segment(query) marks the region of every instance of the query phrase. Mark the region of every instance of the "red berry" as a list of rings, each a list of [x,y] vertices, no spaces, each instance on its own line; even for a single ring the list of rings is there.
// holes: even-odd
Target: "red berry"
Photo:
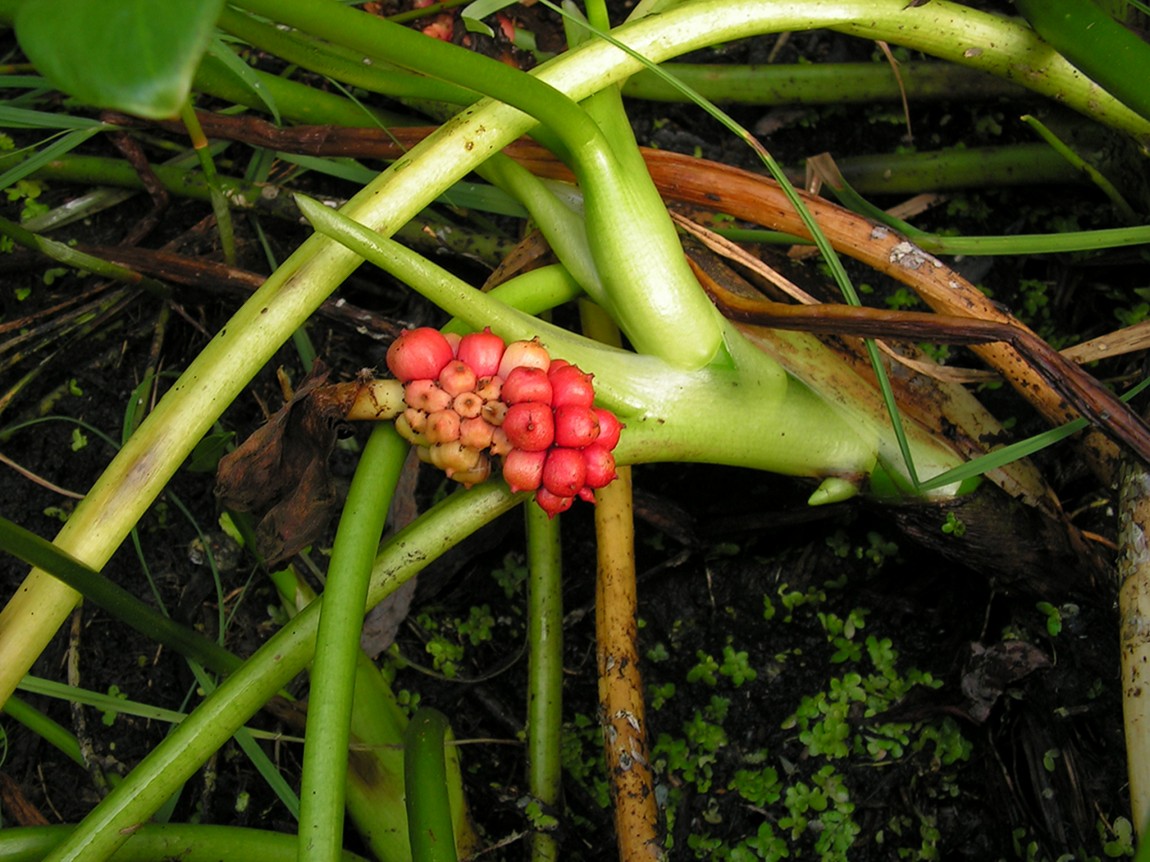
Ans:
[[[500,398],[509,405],[529,401],[551,404],[552,398],[552,385],[545,370],[537,367],[525,366],[517,366],[511,370],[504,380]]]
[[[543,471],[542,480],[544,488],[559,497],[574,497],[585,484],[586,474],[586,465],[581,451],[575,449],[556,447],[548,452]]]
[[[584,372],[574,365],[566,365],[549,374],[553,390],[552,404],[556,407],[567,404],[574,404],[587,407],[591,407],[594,400],[594,390],[591,375]]]
[[[548,449],[554,441],[554,419],[550,405],[535,402],[524,402],[510,406],[501,426],[512,447],[532,451],[538,451]]]
[[[599,434],[596,443],[610,450],[615,448],[619,441],[621,431],[624,426],[612,412],[603,408],[594,408],[599,421]]]
[[[430,327],[423,327],[415,329],[404,330],[388,349],[386,360],[388,368],[395,377],[403,382],[421,378],[437,378],[441,369],[452,359],[452,346],[442,333]]]
[[[598,416],[592,408],[568,403],[554,409],[555,427],[555,445],[565,447],[582,448],[595,442],[600,433]]]
[[[504,352],[505,347],[503,339],[491,332],[490,328],[485,328],[482,332],[470,333],[462,337],[457,353],[457,358],[471,366],[479,378],[489,377],[497,374]]]
[[[615,459],[610,450],[597,443],[582,450],[585,467],[585,483],[590,488],[595,489],[604,487],[617,477]]]
[[[507,345],[497,374],[505,379],[513,368],[523,365],[541,368],[546,371],[550,364],[550,355],[544,346],[536,338],[529,341],[516,341]]]
[[[556,515],[569,509],[573,503],[574,497],[560,497],[548,491],[544,486],[536,490],[535,499],[538,505],[552,518]]]
[[[464,362],[457,359],[450,361],[443,367],[438,376],[439,385],[453,398],[464,392],[473,391],[477,381],[477,377],[473,369]]]
[[[503,477],[514,494],[520,491],[533,491],[539,488],[542,482],[543,469],[547,455],[546,451],[529,452],[521,449],[514,449],[504,456],[502,470]]]

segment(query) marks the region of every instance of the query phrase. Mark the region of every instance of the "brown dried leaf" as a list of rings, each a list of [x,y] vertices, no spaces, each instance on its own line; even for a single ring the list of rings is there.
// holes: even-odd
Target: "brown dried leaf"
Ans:
[[[240,446],[221,460],[218,471],[216,493],[223,504],[238,511],[249,512],[258,517],[257,534],[258,549],[270,566],[297,553],[322,535],[338,501],[334,483],[328,471],[328,460],[336,440],[337,422],[317,410],[311,395],[328,377],[327,369],[317,362],[310,375],[288,401]]]

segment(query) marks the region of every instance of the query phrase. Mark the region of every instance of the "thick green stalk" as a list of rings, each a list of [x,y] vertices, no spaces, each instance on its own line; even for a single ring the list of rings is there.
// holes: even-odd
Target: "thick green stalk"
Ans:
[[[563,647],[562,616],[562,572],[559,518],[550,518],[538,505],[527,505],[525,509],[527,542],[528,582],[528,632],[527,773],[529,794],[542,805],[553,809],[559,801],[561,782],[560,740],[562,723]],[[531,839],[531,859],[535,862],[558,859],[558,846],[553,834],[536,830]]]
[[[85,818],[77,829],[46,858],[52,862],[97,862],[107,858],[215,751],[266,701],[305,667],[312,657],[323,598],[309,605],[257,651],[160,744]],[[375,561],[367,601],[371,607],[468,534],[519,503],[501,482],[491,482],[451,496],[394,536],[381,550]]]
[[[409,827],[409,837],[413,862],[456,862],[457,857],[451,807],[447,792],[447,758],[445,748],[451,734],[447,718],[436,710],[423,706],[411,719],[405,734],[404,776]]]
[[[299,857],[302,862],[335,862],[342,851],[350,725],[364,608],[375,554],[382,534],[392,494],[409,447],[389,422],[376,425],[364,448],[353,479],[335,537],[318,628],[315,659],[312,668],[304,757],[299,825]]]
[[[1017,7],[1043,39],[1048,42],[1086,75],[1103,86],[1124,103],[1150,121],[1150,90],[1145,85],[1150,72],[1150,46],[1140,37],[1116,21],[1092,0],[1016,0]]]
[[[190,451],[247,382],[331,291],[358,265],[359,258],[329,240],[314,237],[301,245],[193,362],[111,464],[57,537],[57,544],[96,569],[105,562]],[[684,5],[616,29],[614,35],[655,63],[718,42],[768,32],[830,26],[871,39],[881,38],[1013,78],[1100,121],[1142,137],[1150,137],[1150,124],[1099,90],[1023,27],[941,0],[910,7],[902,0],[808,2],[799,7],[748,0],[710,0]],[[486,99],[451,120],[357,195],[344,212],[375,230],[391,234],[452,183],[534,125],[534,121],[516,109]],[[4,701],[71,609],[77,594],[35,570],[0,615],[0,701]],[[636,72],[642,64],[615,47],[596,40],[537,69],[534,74],[577,101]],[[850,23],[865,14],[866,23]]]

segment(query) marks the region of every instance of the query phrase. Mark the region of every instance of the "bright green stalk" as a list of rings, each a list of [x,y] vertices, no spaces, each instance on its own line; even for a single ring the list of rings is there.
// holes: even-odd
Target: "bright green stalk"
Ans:
[[[175,788],[188,779],[255,711],[306,666],[312,657],[323,599],[313,602],[268,641],[157,746],[86,818],[48,858],[52,862],[100,862],[123,844],[132,833],[153,814]],[[519,503],[501,482],[492,482],[449,497],[392,538],[381,550],[375,561],[367,603],[371,607],[468,534]]]
[[[193,362],[104,473],[57,537],[57,544],[96,569],[104,563],[198,441],[259,368],[359,262],[358,257],[326,239],[312,238],[300,246]],[[750,35],[830,25],[871,39],[881,38],[1014,78],[1103,122],[1143,137],[1150,136],[1150,124],[1094,87],[1023,27],[940,0],[909,8],[904,0],[802,3],[801,8],[748,0],[712,0],[684,5],[616,29],[614,35],[655,63],[697,48]],[[344,212],[376,230],[391,234],[452,183],[533,126],[535,121],[513,108],[486,99],[446,123],[441,130],[407,154],[350,202]],[[36,570],[0,615],[0,701],[5,700],[69,612],[77,594]],[[642,64],[612,46],[596,41],[539,67],[533,74],[577,101],[636,72]],[[863,13],[867,23],[849,23]]]
[[[404,773],[410,842],[413,862],[456,862],[457,858],[451,808],[447,792],[447,760],[445,748],[449,738],[449,724],[447,718],[436,710],[425,707],[418,710],[409,722],[405,737],[405,764]]]
[[[559,518],[550,518],[538,505],[524,506],[526,522],[528,578],[528,635],[527,764],[528,793],[543,805],[552,808],[558,804],[561,786],[560,740],[562,721],[562,644],[562,574]],[[559,859],[555,838],[547,832],[535,831],[531,843],[531,859],[535,862]]]
[[[302,862],[335,862],[341,854],[351,715],[364,607],[373,564],[394,489],[409,448],[390,423],[380,423],[373,429],[360,458],[342,514],[333,547],[318,630],[315,659],[312,668],[301,793],[299,857]]]
[[[295,836],[264,830],[210,825],[156,824],[142,824],[135,827],[123,847],[111,857],[115,862],[153,862],[160,859],[178,859],[182,862],[218,862],[223,859],[250,862],[290,862],[295,859],[296,843]],[[71,825],[7,828],[0,830],[0,858],[7,862],[38,862],[67,839],[74,830]],[[365,862],[362,857],[346,852],[341,855],[341,862]]]

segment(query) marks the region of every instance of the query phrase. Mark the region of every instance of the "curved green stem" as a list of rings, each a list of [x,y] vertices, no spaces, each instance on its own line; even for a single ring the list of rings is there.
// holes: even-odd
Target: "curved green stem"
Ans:
[[[363,614],[374,560],[394,488],[409,448],[390,423],[380,423],[374,428],[364,448],[353,479],[334,542],[317,634],[315,659],[312,669],[300,799],[299,858],[311,862],[335,862],[342,851],[350,725]]]

